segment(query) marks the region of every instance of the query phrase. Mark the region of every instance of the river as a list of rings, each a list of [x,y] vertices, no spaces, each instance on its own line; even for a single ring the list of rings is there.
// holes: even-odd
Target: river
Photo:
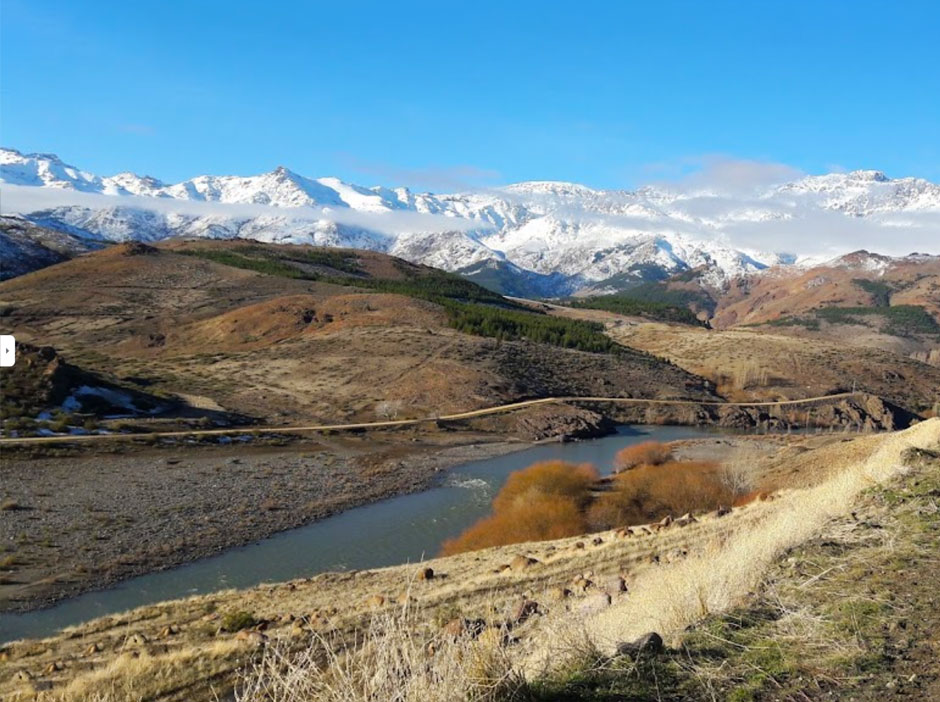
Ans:
[[[167,570],[132,578],[108,589],[86,593],[38,611],[0,614],[0,642],[51,635],[64,627],[155,602],[232,588],[239,588],[309,576],[326,571],[376,568],[435,557],[444,541],[455,536],[488,512],[490,503],[510,473],[538,461],[557,459],[577,463],[592,463],[603,473],[609,472],[615,454],[626,446],[648,440],[669,441],[715,435],[715,430],[691,427],[627,425],[619,427],[615,435],[580,442],[543,444],[503,456],[462,464],[444,473],[440,483],[424,491],[391,498],[348,510],[323,520],[275,535],[262,541]]]

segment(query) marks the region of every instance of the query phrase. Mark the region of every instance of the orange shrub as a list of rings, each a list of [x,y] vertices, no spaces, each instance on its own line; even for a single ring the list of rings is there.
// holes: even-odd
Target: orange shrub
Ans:
[[[555,539],[586,533],[586,524],[583,510],[572,499],[557,495],[531,493],[526,502],[518,502],[510,509],[498,512],[477,522],[459,536],[443,543],[442,555],[450,555],[495,546],[534,541]]]
[[[668,445],[653,441],[646,441],[623,449],[616,454],[614,461],[614,472],[619,472],[630,470],[642,465],[660,465],[672,460],[672,451]]]
[[[589,491],[599,478],[596,469],[589,464],[576,465],[560,461],[548,461],[534,464],[522,470],[512,473],[493,502],[494,513],[511,509],[515,504],[529,502],[533,493],[562,496],[570,499],[579,506],[585,506],[589,499]]]
[[[590,464],[575,465],[559,461],[549,461],[536,464],[511,474],[493,502],[493,513],[467,529],[459,536],[444,543],[441,555],[449,555],[499,545],[560,538],[586,532],[585,509],[590,499],[590,490],[600,476]]]
[[[688,512],[714,509],[721,505],[731,505],[735,498],[734,492],[723,483],[719,465],[710,462],[688,461],[684,462],[669,462],[658,465],[644,465],[616,476],[612,490],[598,497],[588,511],[588,524],[593,529],[604,529],[656,521],[670,514],[676,516]]]

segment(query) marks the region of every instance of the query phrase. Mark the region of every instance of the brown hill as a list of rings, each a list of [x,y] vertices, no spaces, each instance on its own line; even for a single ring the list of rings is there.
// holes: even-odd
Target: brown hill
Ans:
[[[371,252],[203,240],[168,242],[155,247],[137,243],[116,246],[0,283],[0,327],[27,342],[55,346],[68,360],[122,382],[141,382],[148,390],[170,396],[207,399],[224,409],[260,418],[336,420],[375,418],[378,403],[389,402],[399,416],[416,416],[475,408],[532,396],[597,394],[705,398],[714,396],[698,377],[640,352],[614,347],[593,325],[520,310],[507,300],[453,275]],[[577,347],[604,349],[614,352],[584,352]]]
[[[711,324],[722,329],[738,326],[769,325],[778,333],[833,340],[863,346],[872,346],[908,354],[912,353],[929,354],[931,349],[940,348],[940,256],[915,256],[893,259],[861,251],[840,258],[830,263],[805,270],[781,268],[738,279],[719,296]]]

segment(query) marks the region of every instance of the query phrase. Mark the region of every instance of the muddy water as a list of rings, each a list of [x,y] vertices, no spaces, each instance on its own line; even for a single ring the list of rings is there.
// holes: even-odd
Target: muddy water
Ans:
[[[439,485],[422,492],[391,498],[353,509],[309,525],[281,533],[257,543],[171,569],[129,579],[112,588],[80,595],[47,609],[25,613],[0,615],[0,642],[49,635],[67,626],[150,603],[231,588],[238,588],[308,576],[325,571],[372,568],[417,561],[435,556],[446,539],[454,537],[489,511],[490,502],[510,473],[534,462],[551,459],[592,463],[602,472],[609,468],[615,453],[626,446],[649,440],[668,441],[714,435],[714,431],[691,427],[622,426],[615,435],[582,442],[540,445],[504,456],[468,463],[447,471]]]

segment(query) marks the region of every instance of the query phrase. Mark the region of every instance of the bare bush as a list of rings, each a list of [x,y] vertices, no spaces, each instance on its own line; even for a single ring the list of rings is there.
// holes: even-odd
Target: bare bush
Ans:
[[[376,404],[375,411],[377,417],[383,420],[392,420],[398,417],[402,407],[401,401],[384,400]]]

